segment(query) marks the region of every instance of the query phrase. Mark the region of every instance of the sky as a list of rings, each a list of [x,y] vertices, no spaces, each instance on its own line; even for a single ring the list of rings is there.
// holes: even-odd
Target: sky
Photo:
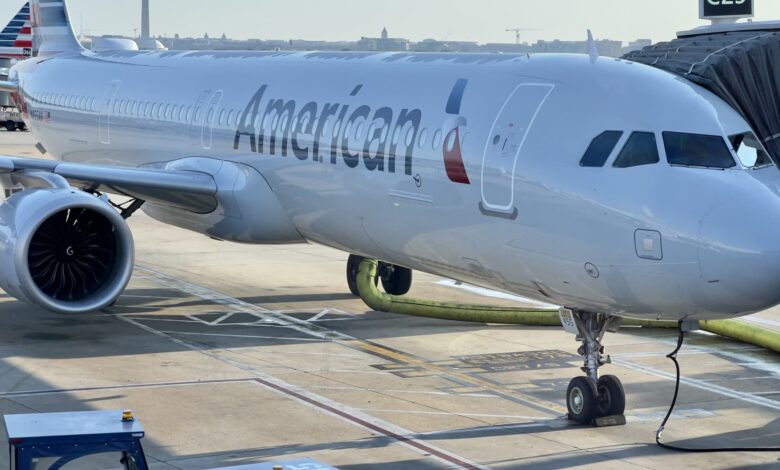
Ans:
[[[338,0],[151,0],[152,35],[214,36],[225,34],[232,38],[331,40],[356,40],[363,36],[376,37],[385,26],[393,37],[403,37],[416,41],[428,38],[486,42],[515,42],[514,33],[506,32],[509,27],[530,29],[521,33],[521,41],[531,42],[541,39],[585,40],[588,27],[597,39],[632,40],[643,37],[658,41],[673,39],[676,33],[705,23],[698,19],[698,0]],[[140,27],[140,0],[66,0],[76,32],[96,35],[117,34],[132,36]],[[780,19],[780,0],[756,0],[756,20]],[[0,18],[11,18],[25,0],[0,0]]]

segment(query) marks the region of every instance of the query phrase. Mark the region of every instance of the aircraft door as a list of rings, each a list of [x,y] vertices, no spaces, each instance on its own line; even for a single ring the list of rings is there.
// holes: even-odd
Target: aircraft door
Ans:
[[[482,200],[480,206],[483,212],[504,217],[516,217],[517,213],[514,198],[515,177],[517,164],[523,151],[525,141],[542,106],[554,88],[553,84],[521,84],[512,93],[503,106],[492,128],[485,150],[483,158],[481,185]]]
[[[110,119],[115,99],[121,85],[121,81],[115,80],[108,85],[99,116],[99,139],[102,144],[107,145],[111,144],[110,135]]]
[[[201,140],[203,122],[205,122],[205,109],[208,99],[212,92],[209,90],[201,93],[198,98],[195,104],[192,115],[190,118],[190,137],[192,140],[193,145],[198,145],[197,141]]]
[[[212,97],[206,110],[201,133],[201,142],[203,149],[210,150],[213,142],[213,131],[219,110],[220,103],[224,94],[222,90],[218,90]]]

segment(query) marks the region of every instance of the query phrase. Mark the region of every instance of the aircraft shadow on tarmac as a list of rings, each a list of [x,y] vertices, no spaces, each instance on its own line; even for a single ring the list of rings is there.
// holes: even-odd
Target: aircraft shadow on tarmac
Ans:
[[[172,341],[148,341],[149,333],[116,317],[131,317],[144,324],[182,320],[182,315],[169,315],[164,312],[175,309],[196,310],[193,321],[176,323],[176,333],[183,335],[219,329],[220,333],[246,337],[186,337],[203,349],[273,347],[277,345],[325,342],[292,330],[265,325],[247,325],[252,318],[239,317],[236,323],[212,324],[226,313],[223,306],[168,289],[130,288],[114,307],[101,314],[70,316],[52,314],[8,299],[3,295],[0,335],[0,410],[3,414],[36,411],[77,411],[99,408],[98,403],[123,397],[118,391],[106,390],[107,395],[90,399],[79,399],[66,391],[50,395],[15,395],[20,392],[57,389],[29,372],[14,367],[7,358],[67,359],[142,355],[182,351],[182,346]],[[397,336],[424,336],[444,331],[484,330],[490,326],[395,316],[380,312],[368,312],[345,321],[324,322],[318,326],[343,332],[366,341],[376,341]],[[146,441],[151,457],[164,461],[195,461],[212,460],[216,463],[234,463],[236,458],[247,461],[287,455],[342,449],[356,450],[387,446],[394,441],[384,437],[360,440],[237,450],[228,454],[214,453],[180,455],[172,453],[149,436]],[[563,468],[646,455],[661,455],[666,452],[652,445],[638,443],[537,457],[502,463],[513,468]],[[420,440],[445,441],[561,432],[560,419],[527,424],[471,427],[417,435]],[[780,439],[780,419],[776,419],[759,428],[718,434],[677,443],[687,447],[750,446],[772,445]],[[661,378],[631,385],[631,398],[636,403],[664,403],[670,398],[673,384]],[[346,297],[337,295],[269,296],[239,299],[250,304],[267,303],[289,304],[337,301]],[[684,388],[680,404],[681,410],[692,407],[715,408],[717,413],[746,407],[743,402],[705,394],[704,404],[688,400]],[[551,400],[560,399],[566,380],[537,383],[536,397]],[[423,469],[440,467],[421,461],[389,463],[386,467]],[[673,333],[636,331],[627,331],[639,339],[651,337],[672,341]],[[724,341],[705,336],[692,342],[694,346],[722,346]],[[687,420],[678,420],[669,434],[669,439],[685,435]],[[683,371],[695,378],[707,378],[709,373],[685,367],[686,357],[682,356]],[[727,373],[743,377],[757,371],[746,366]],[[545,329],[526,327],[509,327],[521,334]],[[475,371],[477,376],[490,381],[490,372]],[[563,367],[577,368],[580,364],[575,360]],[[764,464],[746,468],[773,468],[772,464]],[[502,383],[504,387],[523,386],[519,383]],[[387,363],[386,359],[377,357],[376,364]],[[358,469],[361,465],[347,466],[341,469]],[[0,470],[6,467],[0,458]],[[502,466],[501,461],[488,464]],[[261,329],[262,333],[246,333]],[[384,467],[372,464],[371,469]],[[696,357],[687,361],[692,365]]]

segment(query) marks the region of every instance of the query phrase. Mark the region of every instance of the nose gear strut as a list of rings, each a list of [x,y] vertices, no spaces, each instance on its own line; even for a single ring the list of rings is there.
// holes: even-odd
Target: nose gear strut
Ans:
[[[582,424],[594,424],[598,426],[621,425],[626,423],[623,414],[625,410],[625,394],[622,384],[618,378],[611,375],[599,376],[599,368],[611,362],[609,356],[604,355],[604,348],[601,343],[606,332],[617,332],[622,322],[621,318],[601,314],[565,309],[561,309],[559,313],[564,327],[567,331],[576,335],[576,339],[582,343],[577,353],[583,357],[584,365],[581,369],[585,373],[585,377],[576,377],[569,384],[566,396],[569,419]]]

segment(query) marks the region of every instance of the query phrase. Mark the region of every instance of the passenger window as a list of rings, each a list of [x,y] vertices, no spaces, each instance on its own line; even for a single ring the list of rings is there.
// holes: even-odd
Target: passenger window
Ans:
[[[420,132],[419,140],[418,141],[418,145],[421,149],[425,148],[425,147],[427,140],[428,132],[427,128],[423,128]],[[370,135],[373,136],[373,133]]]
[[[432,149],[436,151],[439,147],[441,143],[442,135],[442,131],[441,129],[437,129],[434,133],[434,135],[432,141]]]
[[[660,160],[658,152],[655,134],[650,132],[634,132],[629,138],[613,165],[616,168],[625,168],[658,163]]]
[[[624,133],[621,131],[605,131],[594,139],[586,151],[580,163],[580,167],[603,167],[609,157]]]
[[[671,165],[722,169],[733,168],[736,164],[723,138],[717,135],[706,135],[670,132],[664,132],[663,137],[668,161]]]
[[[772,161],[757,138],[751,131],[747,133],[734,135],[729,138],[733,148],[743,166],[750,168],[760,167],[764,166],[771,165]]]

